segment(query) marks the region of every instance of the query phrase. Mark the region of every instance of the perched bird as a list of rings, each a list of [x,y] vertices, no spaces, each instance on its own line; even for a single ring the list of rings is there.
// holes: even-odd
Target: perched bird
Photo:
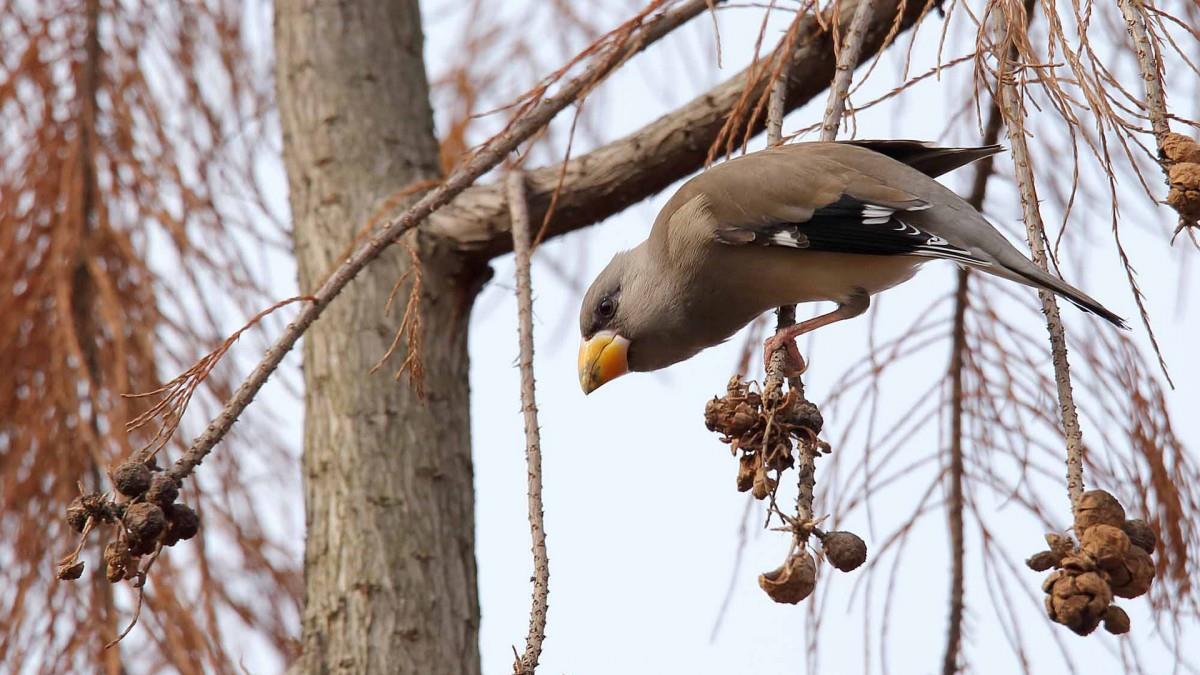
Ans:
[[[819,301],[835,301],[837,309],[778,332],[765,344],[766,354],[781,346],[788,347],[790,369],[800,369],[794,338],[813,329],[863,314],[873,295],[910,279],[925,260],[939,258],[1057,294],[1084,310],[1125,328],[1124,321],[1088,295],[1037,267],[964,200],[933,178],[1001,151],[1001,147],[941,148],[913,140],[798,143],[771,148],[721,163],[685,183],[659,212],[646,242],[618,254],[597,277],[583,299],[580,317],[579,379],[585,394],[629,371],[653,371],[679,362],[727,339],[760,314],[779,305]]]

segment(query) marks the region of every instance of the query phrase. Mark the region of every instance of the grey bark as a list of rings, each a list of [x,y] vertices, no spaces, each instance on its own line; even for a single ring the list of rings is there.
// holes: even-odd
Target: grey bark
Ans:
[[[405,247],[394,246],[360,274],[309,331],[303,345],[306,410],[303,466],[306,504],[305,599],[301,656],[293,670],[308,673],[478,673],[479,667],[472,472],[469,435],[467,321],[479,271],[461,268],[460,258],[429,238],[417,244],[423,266],[421,308],[426,400],[420,400],[408,383],[393,380],[389,366],[369,375],[396,332],[408,290],[400,289],[392,313],[382,312],[390,292],[410,265]],[[313,290],[336,265],[356,233],[390,194],[414,181],[438,176],[438,156],[422,53],[423,41],[417,0],[277,0],[276,7],[277,83],[301,290]]]

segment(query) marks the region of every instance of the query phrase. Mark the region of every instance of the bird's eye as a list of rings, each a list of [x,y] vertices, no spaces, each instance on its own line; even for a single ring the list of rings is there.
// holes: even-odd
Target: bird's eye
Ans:
[[[615,313],[616,307],[615,301],[608,297],[601,299],[596,308],[597,315],[604,319],[611,319]]]

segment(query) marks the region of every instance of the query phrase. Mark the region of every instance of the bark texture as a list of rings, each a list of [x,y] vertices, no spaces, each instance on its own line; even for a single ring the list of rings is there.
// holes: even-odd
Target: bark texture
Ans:
[[[410,386],[391,377],[403,356],[372,375],[368,373],[387,349],[400,322],[408,288],[400,288],[392,313],[382,312],[390,292],[411,264],[405,246],[394,246],[360,274],[308,332],[303,348],[306,397],[304,471],[307,531],[302,655],[294,670],[307,673],[478,673],[479,669],[472,473],[470,455],[466,327],[475,281],[460,268],[460,258],[430,239],[414,242],[421,257],[424,388],[427,397],[421,401]],[[417,0],[277,0],[276,9],[277,81],[301,289],[314,289],[344,255],[355,234],[392,193],[413,182],[438,176],[438,156],[422,53],[423,41]]]

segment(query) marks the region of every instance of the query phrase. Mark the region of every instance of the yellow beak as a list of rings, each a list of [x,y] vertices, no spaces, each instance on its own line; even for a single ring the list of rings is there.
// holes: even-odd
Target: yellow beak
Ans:
[[[584,393],[589,394],[604,384],[628,372],[627,354],[630,341],[612,331],[600,331],[588,340],[581,342],[578,358],[579,381]]]

